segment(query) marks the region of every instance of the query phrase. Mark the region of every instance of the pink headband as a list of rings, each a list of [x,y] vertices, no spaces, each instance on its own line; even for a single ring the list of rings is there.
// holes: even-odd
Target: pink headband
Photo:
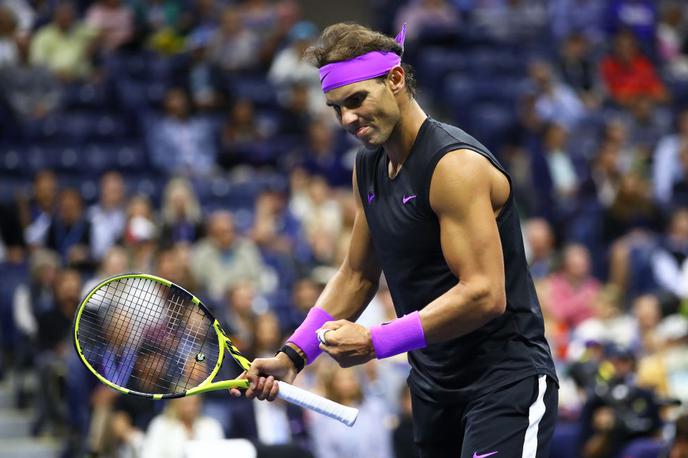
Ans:
[[[353,83],[385,75],[390,69],[401,64],[401,57],[393,52],[373,51],[348,60],[336,62],[325,65],[320,68],[320,79],[323,92],[327,92],[333,89]],[[404,23],[400,32],[394,39],[403,49],[404,45],[406,30],[406,23]]]

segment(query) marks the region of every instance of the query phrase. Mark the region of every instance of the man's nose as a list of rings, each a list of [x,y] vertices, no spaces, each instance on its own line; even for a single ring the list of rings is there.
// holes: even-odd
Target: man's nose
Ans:
[[[355,123],[358,119],[358,117],[354,111],[343,108],[342,107],[341,117],[341,121],[344,128],[348,127]]]

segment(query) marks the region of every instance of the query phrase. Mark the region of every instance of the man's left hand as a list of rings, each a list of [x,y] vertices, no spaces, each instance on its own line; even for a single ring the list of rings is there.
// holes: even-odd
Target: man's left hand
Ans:
[[[320,348],[327,353],[338,362],[340,366],[344,368],[365,363],[375,358],[375,352],[372,343],[370,330],[358,324],[345,320],[325,322],[321,329],[327,329],[325,336],[326,344],[320,343]]]

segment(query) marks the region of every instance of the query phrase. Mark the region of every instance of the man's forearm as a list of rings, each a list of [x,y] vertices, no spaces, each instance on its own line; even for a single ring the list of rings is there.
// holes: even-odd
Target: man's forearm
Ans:
[[[504,312],[506,301],[503,295],[495,291],[502,291],[498,288],[481,287],[460,283],[433,301],[420,311],[420,315],[427,343],[435,343],[444,341],[467,334],[481,327]]]
[[[337,272],[330,280],[316,302],[315,306],[323,309],[336,319],[343,319],[355,321],[360,315],[376,293],[379,285],[379,279],[373,281],[364,277],[362,274],[354,272],[342,267]]]

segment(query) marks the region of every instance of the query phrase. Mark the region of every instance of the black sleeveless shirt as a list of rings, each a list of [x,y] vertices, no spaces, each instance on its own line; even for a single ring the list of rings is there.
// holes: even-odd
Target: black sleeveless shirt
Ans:
[[[419,310],[460,282],[449,268],[441,251],[439,221],[429,204],[429,189],[435,166],[446,153],[459,149],[470,149],[484,156],[511,181],[508,174],[489,150],[461,129],[427,118],[422,125],[410,153],[395,179],[388,176],[388,159],[382,148],[359,151],[356,160],[357,182],[377,258],[382,266],[398,316]],[[464,401],[531,375],[546,374],[557,380],[549,348],[544,336],[543,318],[525,256],[521,231],[513,195],[511,191],[508,199],[497,219],[504,259],[507,306],[505,313],[469,334],[407,353],[412,367],[409,383],[415,394],[437,401]]]

